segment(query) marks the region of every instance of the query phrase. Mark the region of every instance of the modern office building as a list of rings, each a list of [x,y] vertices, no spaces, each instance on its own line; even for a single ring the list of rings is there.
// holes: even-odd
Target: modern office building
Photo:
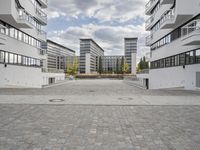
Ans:
[[[97,56],[96,61],[97,59],[97,64],[96,62],[97,66],[97,70],[99,70],[100,66],[102,68],[102,72],[107,73],[118,73],[122,72],[122,63],[124,63],[125,59],[125,57],[123,56]]]
[[[138,38],[126,38],[124,39],[125,53],[126,63],[128,63],[129,67],[129,73],[134,74],[136,74],[136,63],[137,47],[137,42]]]
[[[180,87],[187,89],[195,89],[200,88],[200,4],[200,0],[194,0],[191,1],[187,0],[150,0],[146,6],[146,15],[150,16],[146,23],[146,30],[150,31],[150,35],[146,39],[146,43],[151,49],[151,67],[149,75],[150,84],[149,85],[151,89],[167,88]]]
[[[42,72],[42,68],[46,68],[47,64],[46,49],[42,48],[42,44],[46,42],[46,33],[42,30],[43,26],[47,25],[47,16],[45,10],[47,7],[47,0],[2,0],[0,3],[0,73],[0,87],[17,87],[15,86],[24,87],[29,87],[40,88],[44,85],[48,84],[53,75],[55,80],[59,80],[63,79],[64,75],[58,74],[51,74]]]
[[[74,56],[75,56],[75,51],[68,48],[62,45],[57,43],[50,40],[47,40],[47,67],[49,71],[54,72],[64,72],[66,69],[66,61],[67,61],[66,59],[69,55],[69,59]]]
[[[80,39],[80,68],[79,66],[80,70],[80,73],[87,73],[85,74],[95,73],[97,70],[96,65],[97,67],[96,62],[97,62],[96,59],[97,56],[102,56],[104,55],[104,51],[94,40],[90,39]]]

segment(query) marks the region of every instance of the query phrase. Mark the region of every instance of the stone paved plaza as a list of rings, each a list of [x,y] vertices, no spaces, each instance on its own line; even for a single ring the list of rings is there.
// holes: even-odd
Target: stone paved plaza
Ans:
[[[79,80],[77,81],[70,81],[63,84],[42,89],[0,89],[0,150],[200,150],[200,104],[197,102],[200,101],[200,93],[196,92],[176,90],[177,91],[167,90],[154,90],[146,91],[127,84],[119,80]],[[71,98],[71,102],[61,103],[45,102],[51,98],[62,98],[66,101]],[[162,99],[151,104],[149,100]],[[174,100],[170,103],[166,103],[166,99],[169,101]],[[113,100],[109,102],[109,97]],[[114,98],[118,98],[118,100],[114,101]],[[102,99],[102,103],[99,103],[100,99]],[[140,100],[145,102],[140,104]],[[87,101],[86,103],[82,103],[81,101]],[[161,103],[163,98],[165,102]],[[90,101],[87,100],[89,97]]]

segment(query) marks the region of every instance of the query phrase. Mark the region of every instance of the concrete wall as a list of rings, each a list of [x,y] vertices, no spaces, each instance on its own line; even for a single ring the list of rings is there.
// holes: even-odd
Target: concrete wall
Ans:
[[[4,66],[4,64],[0,64],[0,87],[15,86],[25,87],[40,88],[42,87],[41,69],[41,68],[26,67],[11,65],[7,65],[7,67]]]
[[[42,85],[48,85],[49,83],[49,78],[55,78],[55,83],[57,83],[57,82],[65,80],[65,74],[63,73],[42,73]]]
[[[197,65],[191,65],[185,66],[185,70],[183,67],[184,66],[166,68],[160,69],[154,69],[150,70],[150,89],[157,89],[179,87],[183,87],[186,89],[190,89],[192,90],[197,89],[196,84],[196,72],[200,72],[200,64],[195,64]]]

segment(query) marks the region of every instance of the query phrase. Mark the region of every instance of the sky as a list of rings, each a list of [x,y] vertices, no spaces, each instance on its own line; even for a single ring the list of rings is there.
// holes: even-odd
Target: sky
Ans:
[[[137,61],[148,52],[149,48],[145,46],[145,38],[149,33],[145,31],[145,20],[147,17],[144,12],[145,10],[145,5],[148,0],[49,0],[48,15],[48,26],[45,28],[48,32],[48,39],[52,40],[76,51],[76,54],[79,55],[80,43],[80,38],[91,38],[97,42],[105,51],[105,55],[124,55],[124,37],[138,37],[138,48]]]

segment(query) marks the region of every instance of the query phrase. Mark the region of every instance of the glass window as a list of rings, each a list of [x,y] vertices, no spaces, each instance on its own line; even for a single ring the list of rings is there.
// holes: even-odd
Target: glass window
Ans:
[[[22,58],[22,64],[25,65],[26,65],[26,57],[24,55]]]
[[[6,35],[9,35],[9,27],[10,26],[6,25],[5,32]]]
[[[28,56],[27,60],[27,64],[29,67],[30,63],[30,58]]]
[[[179,62],[180,60],[180,65],[185,65],[185,53],[181,54],[180,53]]]
[[[170,58],[171,57],[165,59],[165,65],[166,67],[170,67]]]
[[[14,29],[15,31],[15,39],[18,39],[18,30]]]
[[[175,58],[175,66],[179,66],[179,55],[176,55]]]
[[[196,51],[196,63],[200,63],[200,49],[199,49],[197,50]]]
[[[186,65],[190,64],[190,52],[187,52],[185,55],[185,59]]]
[[[18,55],[18,64],[22,64],[22,56],[20,55]]]
[[[5,34],[5,28],[0,28],[0,32],[3,34]]]
[[[13,64],[14,62],[14,55],[11,53],[9,53],[9,63]]]
[[[10,36],[14,38],[14,28],[10,28]]]
[[[171,65],[169,66],[173,66],[171,67],[175,66],[175,56],[172,56],[171,59]]]
[[[190,64],[194,64],[195,60],[195,56],[194,58],[195,54],[194,56],[194,51],[191,51],[190,54],[190,61],[189,59],[190,63],[189,61]]]
[[[4,62],[5,55],[4,57],[4,52],[2,51],[0,51],[0,62],[4,63],[2,62]]]
[[[5,52],[5,63],[8,63],[9,61],[9,59],[8,52]]]
[[[18,55],[14,54],[14,59],[13,63],[16,64],[17,64],[17,60],[18,62],[17,57],[17,56]]]
[[[18,38],[21,42],[22,40],[22,32],[20,30],[18,33],[19,38]]]
[[[25,57],[25,65],[28,65],[28,59],[29,58]]]

